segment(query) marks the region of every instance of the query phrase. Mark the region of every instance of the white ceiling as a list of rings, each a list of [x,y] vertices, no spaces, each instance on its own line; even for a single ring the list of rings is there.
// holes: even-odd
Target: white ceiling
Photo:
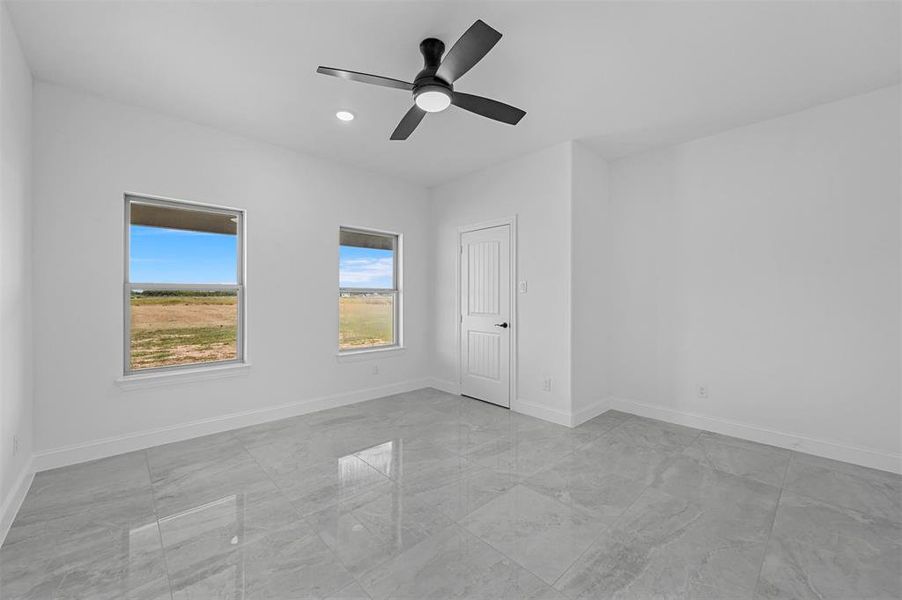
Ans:
[[[428,185],[568,139],[584,139],[602,155],[611,158],[704,135],[900,82],[900,2],[749,1],[695,2],[343,2],[176,2],[125,0],[114,2],[19,0],[8,4],[24,50],[36,77],[194,121]],[[478,17],[505,35],[482,62],[457,82],[456,90],[492,97],[523,108],[529,114],[514,128],[454,108],[428,117],[407,142],[390,142],[388,137],[413,100],[407,92],[347,82],[313,73],[320,64],[411,80],[422,65],[417,43],[427,36],[439,37],[449,46]],[[352,124],[342,124],[334,116],[336,109],[350,109],[358,116]]]

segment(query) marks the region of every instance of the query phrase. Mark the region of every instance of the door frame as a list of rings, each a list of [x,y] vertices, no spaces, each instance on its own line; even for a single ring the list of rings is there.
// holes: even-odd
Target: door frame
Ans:
[[[457,391],[461,395],[462,381],[461,336],[462,326],[462,316],[461,293],[462,289],[461,274],[462,240],[464,234],[471,232],[507,225],[510,229],[510,330],[509,409],[513,409],[518,401],[518,307],[518,236],[517,225],[518,217],[515,213],[513,216],[489,220],[458,227],[456,236],[455,263],[456,272],[455,276],[456,338],[457,360]]]

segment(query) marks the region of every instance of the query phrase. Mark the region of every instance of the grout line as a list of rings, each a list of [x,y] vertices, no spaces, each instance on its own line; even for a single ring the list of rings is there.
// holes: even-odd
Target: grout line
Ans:
[[[651,483],[646,484],[642,490],[618,516],[605,529],[561,574],[552,585],[557,592],[563,593],[560,589],[554,586],[606,535],[614,531],[623,518],[636,504],[653,486],[653,479]],[[686,446],[678,446],[671,449],[667,449],[668,455],[657,467],[662,467],[676,459],[684,450],[696,442],[700,437],[704,430],[699,430],[698,434]],[[602,435],[608,434],[631,420],[635,420],[641,422],[642,419],[634,419],[635,415],[631,415],[605,431]],[[669,455],[673,452],[673,456]]]
[[[785,487],[785,483],[787,478],[790,467],[794,459],[794,455],[791,453],[786,465],[780,487],[780,491],[776,502],[769,532],[764,546],[764,550],[759,569],[752,591],[756,598],[759,592],[757,592],[770,544],[771,539],[775,528],[776,518],[780,508]]]
[[[550,589],[554,590],[553,585],[548,583],[547,581],[516,560],[511,557],[501,550],[496,547],[488,541],[479,536],[468,529],[460,523],[455,522],[448,527],[455,527],[466,535],[474,538],[479,542],[484,544],[517,566],[538,579],[543,584]]]
[[[349,566],[325,540],[317,528],[312,523],[309,516],[303,515],[259,461],[250,451],[244,442],[236,435],[232,434],[248,455],[271,483],[275,489],[277,494],[287,503],[299,518],[311,531],[340,565],[344,568],[350,576],[353,582],[363,589],[366,594],[370,597],[369,593]],[[393,481],[392,480],[358,457],[354,456],[389,481]],[[336,593],[351,585],[350,583],[328,593]],[[367,528],[367,531],[371,533],[374,537],[379,537],[374,534]],[[335,505],[330,505],[322,510],[326,510]],[[365,491],[357,495],[364,495]],[[329,457],[322,457],[325,459]]]
[[[643,489],[633,500],[615,519],[610,525],[606,526],[605,530],[587,546],[585,550],[568,566],[554,582],[551,587],[563,594],[561,590],[554,586],[600,541],[605,534],[609,534],[615,530],[616,525],[620,522],[623,517],[653,485],[647,484]]]
[[[163,556],[163,564],[166,572],[166,576],[169,589],[170,598],[173,598],[173,588],[165,545],[162,538],[162,528],[159,521],[159,516],[156,505],[155,493],[153,483],[153,478],[149,462],[149,456],[146,448],[142,452],[144,456],[144,461],[148,474],[151,498],[153,511],[156,518],[156,522],[161,552]]]

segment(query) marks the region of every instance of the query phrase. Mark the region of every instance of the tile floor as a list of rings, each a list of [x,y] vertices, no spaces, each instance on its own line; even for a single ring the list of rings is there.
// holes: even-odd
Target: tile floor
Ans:
[[[902,477],[612,411],[571,430],[476,401],[427,389],[38,474],[0,552],[0,596],[6,598],[171,599],[432,598],[537,599],[570,598],[900,598],[902,587]]]

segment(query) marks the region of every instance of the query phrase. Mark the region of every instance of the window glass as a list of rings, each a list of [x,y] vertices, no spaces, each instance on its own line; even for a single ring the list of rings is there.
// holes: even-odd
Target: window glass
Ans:
[[[139,198],[129,198],[127,290],[126,373],[146,370],[242,360],[242,287],[240,263],[240,212]]]
[[[378,235],[354,231],[342,230],[340,248],[339,273],[339,284],[341,288],[392,289],[396,288],[394,274],[395,236]]]
[[[130,296],[131,320],[131,370],[137,369],[234,360],[238,357],[237,341],[238,315],[238,294],[234,291],[135,290]]]
[[[149,205],[133,202],[131,208],[129,268],[131,281],[141,283],[223,283],[236,284],[238,273],[238,242],[237,217],[226,214]]]
[[[394,345],[398,344],[399,294],[397,267],[398,236],[394,235],[342,228],[340,232],[339,267],[339,349],[344,351]]]
[[[341,294],[339,304],[339,320],[340,324],[339,343],[341,350],[346,350],[376,346],[390,345],[394,343],[394,293],[357,293],[345,291]]]

